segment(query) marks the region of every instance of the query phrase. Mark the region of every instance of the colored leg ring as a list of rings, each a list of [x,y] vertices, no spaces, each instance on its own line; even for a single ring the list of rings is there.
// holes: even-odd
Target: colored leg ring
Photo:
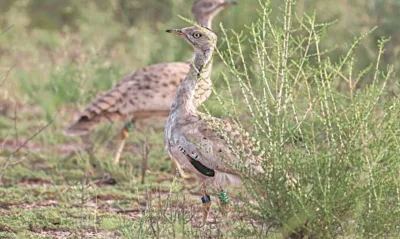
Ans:
[[[128,122],[130,123],[125,124],[125,128],[128,132],[132,132],[134,130],[135,126],[133,122]]]
[[[211,201],[211,199],[209,195],[207,195],[201,198],[203,204]]]
[[[230,202],[229,198],[226,192],[224,191],[222,191],[219,196],[220,203],[223,204],[229,204]]]

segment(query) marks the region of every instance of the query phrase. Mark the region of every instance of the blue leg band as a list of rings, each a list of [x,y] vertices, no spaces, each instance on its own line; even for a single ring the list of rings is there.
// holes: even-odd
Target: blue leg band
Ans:
[[[201,198],[202,202],[202,203],[206,203],[211,201],[211,199],[209,195],[207,195]]]

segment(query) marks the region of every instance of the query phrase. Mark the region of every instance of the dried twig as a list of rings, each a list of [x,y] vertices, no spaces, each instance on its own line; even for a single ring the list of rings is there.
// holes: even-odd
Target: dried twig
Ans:
[[[144,184],[145,182],[145,177],[148,166],[147,167],[148,161],[148,157],[150,149],[150,147],[147,141],[147,136],[146,139],[143,143],[142,166],[141,184]]]
[[[8,157],[5,162],[1,171],[0,172],[0,181],[1,181],[5,171],[8,167],[9,166],[11,161],[15,154],[19,152],[20,150],[26,146],[28,142],[36,137],[46,129],[53,123],[53,120],[49,122],[44,126],[40,128],[40,129],[27,139],[12,152]]]
[[[15,66],[15,63],[14,65],[10,67],[3,78],[3,79],[0,84],[0,87],[5,83],[8,78],[9,74],[11,71]]]
[[[15,140],[15,147],[18,147],[19,143],[18,130],[17,113],[17,103],[15,103],[14,110],[14,124]]]
[[[19,164],[25,160],[26,160],[26,159],[31,153],[32,152],[28,152],[23,156],[24,157],[20,159],[11,163],[10,161],[9,166],[14,166]]]
[[[11,29],[14,27],[12,26],[10,26],[8,27],[0,33],[0,37],[1,36],[3,35]]]
[[[120,209],[117,211],[114,212],[118,214],[134,213],[141,213],[141,210],[139,209]]]

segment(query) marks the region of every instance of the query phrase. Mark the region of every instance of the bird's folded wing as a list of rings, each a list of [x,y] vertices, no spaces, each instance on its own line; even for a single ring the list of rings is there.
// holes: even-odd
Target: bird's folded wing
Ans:
[[[262,162],[252,156],[248,157],[249,153],[252,154],[252,148],[246,135],[239,127],[222,120],[208,116],[206,117],[202,116],[194,128],[183,130],[179,140],[179,145],[189,157],[198,161],[203,165],[211,169],[233,174],[235,174],[234,168],[243,166],[247,167],[256,165],[258,171]],[[242,162],[241,157],[246,161]]]
[[[179,142],[179,146],[183,154],[187,155],[193,166],[197,168],[194,164],[195,162],[205,167],[210,169],[228,173],[235,173],[230,166],[229,159],[230,159],[229,155],[223,155],[226,151],[218,149],[219,143],[211,140],[207,138],[202,134],[197,132],[197,133],[186,133],[180,137]]]

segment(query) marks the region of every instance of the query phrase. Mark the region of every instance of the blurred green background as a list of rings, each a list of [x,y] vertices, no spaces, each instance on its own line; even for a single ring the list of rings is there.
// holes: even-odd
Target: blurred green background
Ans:
[[[45,108],[57,107],[66,103],[78,103],[80,107],[87,103],[98,93],[114,85],[125,74],[141,67],[158,62],[179,61],[190,59],[191,48],[177,39],[164,34],[165,29],[173,27],[181,27],[189,25],[177,16],[191,17],[190,9],[193,1],[176,0],[154,1],[123,0],[3,0],[0,3],[0,28],[2,32],[0,39],[0,71],[5,72],[9,67],[14,66],[7,83],[1,88],[1,94],[7,98],[18,101],[41,104],[51,98],[54,104]],[[400,50],[399,46],[400,0],[340,0],[336,1],[318,0],[298,0],[296,12],[300,15],[305,12],[311,15],[316,11],[319,23],[337,21],[329,30],[329,38],[323,39],[324,47],[334,49],[331,54],[335,60],[354,38],[367,32],[374,27],[379,26],[363,43],[359,51],[361,61],[355,62],[359,69],[367,66],[375,59],[377,51],[376,42],[382,36],[391,37],[391,41],[387,47],[384,57],[384,63],[395,64]],[[221,21],[226,28],[240,32],[257,18],[257,9],[260,5],[258,0],[244,0],[239,6],[223,11],[215,20],[213,25],[215,32],[220,33],[219,24]],[[281,6],[279,0],[272,0],[272,6]],[[216,60],[216,68],[220,69],[221,65]],[[49,95],[49,91],[58,93]],[[248,53],[251,48],[244,48]],[[218,77],[214,77],[214,81],[218,81]],[[82,90],[89,91],[82,94]]]

